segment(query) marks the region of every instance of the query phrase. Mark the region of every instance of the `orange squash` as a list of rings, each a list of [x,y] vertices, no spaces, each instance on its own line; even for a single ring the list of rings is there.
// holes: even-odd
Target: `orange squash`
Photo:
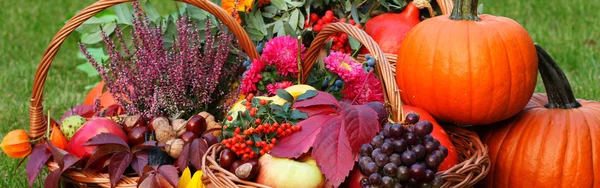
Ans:
[[[19,130],[14,130],[5,135],[5,136],[0,144],[0,147],[9,157],[14,158],[22,158],[30,154],[32,150],[32,146],[30,142],[29,141],[29,137],[26,131],[22,129],[17,129]]]
[[[518,113],[527,103],[534,91],[537,78],[537,60],[536,51],[531,38],[523,27],[509,18],[490,15],[477,15],[477,0],[455,0],[453,13],[449,16],[444,15],[428,19],[416,25],[405,37],[398,53],[396,80],[401,91],[402,101],[409,105],[423,108],[439,121],[451,123],[479,125],[497,122],[508,118]]]
[[[375,40],[384,53],[395,53],[399,50],[404,38],[409,31],[420,22],[420,17],[419,8],[411,1],[401,13],[387,13],[374,17],[367,22],[365,26],[365,32]],[[369,51],[365,48],[361,48],[361,53],[369,53]]]
[[[503,122],[494,125],[480,133],[483,142],[488,145],[491,162],[489,174],[481,183],[485,187],[600,187],[600,103],[595,101],[576,100],[565,75],[547,53],[538,46],[540,62],[540,70],[547,94],[534,94],[525,109],[515,117]]]

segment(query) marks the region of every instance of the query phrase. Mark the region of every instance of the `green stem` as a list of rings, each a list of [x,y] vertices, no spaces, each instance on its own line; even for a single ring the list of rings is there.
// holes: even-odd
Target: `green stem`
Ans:
[[[537,52],[539,64],[539,71],[541,75],[545,89],[546,89],[548,100],[548,104],[545,105],[546,108],[554,109],[556,108],[565,109],[569,109],[581,107],[581,105],[575,98],[571,87],[565,74],[551,57],[542,47],[535,43],[535,45]]]
[[[477,10],[478,0],[454,0],[454,5],[453,10],[449,18],[453,20],[470,20],[477,21],[482,20],[476,15],[478,14]]]

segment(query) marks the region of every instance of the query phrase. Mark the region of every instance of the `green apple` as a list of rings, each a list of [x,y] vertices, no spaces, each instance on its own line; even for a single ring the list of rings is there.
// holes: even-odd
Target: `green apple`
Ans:
[[[309,155],[302,157],[298,160],[274,157],[268,154],[266,154],[259,158],[260,171],[255,182],[275,188],[286,188],[309,187],[323,187],[325,184],[325,178],[322,174],[314,159]]]

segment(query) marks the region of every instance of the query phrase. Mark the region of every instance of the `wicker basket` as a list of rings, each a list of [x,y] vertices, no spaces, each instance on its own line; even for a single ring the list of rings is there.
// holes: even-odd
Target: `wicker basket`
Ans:
[[[303,69],[301,73],[302,82],[306,82],[309,72],[316,61],[323,45],[328,37],[334,34],[342,32],[347,34],[353,37],[363,44],[370,52],[377,62],[377,70],[378,76],[382,81],[387,110],[391,113],[393,121],[398,122],[402,121],[403,115],[401,106],[402,104],[397,86],[395,80],[395,76],[387,59],[381,51],[376,43],[363,31],[353,26],[343,23],[333,23],[325,27],[315,38],[307,52],[307,57],[302,65]],[[479,138],[474,132],[464,129],[456,127],[445,127],[447,132],[456,148],[461,163],[445,171],[437,172],[443,179],[442,187],[472,187],[486,176],[489,170],[489,159],[487,147],[483,145]],[[224,148],[218,144],[211,147],[204,157],[202,169],[210,181],[206,183],[213,187],[268,187],[257,183],[240,180],[233,174],[219,166],[217,162],[217,154]]]
[[[53,60],[61,45],[68,36],[71,33],[84,22],[96,14],[110,7],[122,3],[134,1],[132,0],[100,0],[82,10],[68,21],[54,37],[48,46],[43,56],[35,74],[29,113],[30,123],[30,138],[37,138],[42,137],[46,131],[46,121],[43,114],[42,99],[44,86],[49,68]],[[195,6],[211,13],[225,25],[226,25],[239,41],[241,48],[252,58],[256,58],[259,56],[255,48],[253,43],[245,31],[232,16],[220,7],[207,0],[176,0]],[[62,176],[62,180],[72,184],[77,187],[110,187],[110,183],[108,174],[85,171],[73,168],[65,171]],[[137,187],[137,180],[140,178],[134,174],[123,176],[116,187]],[[50,171],[58,169],[58,164],[53,161],[49,161],[47,165]]]

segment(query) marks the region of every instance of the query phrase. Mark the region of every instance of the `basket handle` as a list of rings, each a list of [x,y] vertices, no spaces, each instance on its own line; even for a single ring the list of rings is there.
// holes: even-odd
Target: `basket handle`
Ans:
[[[302,67],[302,77],[301,81],[303,84],[307,82],[309,72],[317,60],[323,45],[327,40],[328,37],[337,33],[345,33],[354,38],[364,45],[370,52],[373,58],[378,62],[376,68],[378,76],[381,81],[382,87],[384,91],[384,97],[387,110],[392,113],[392,120],[395,122],[399,122],[403,121],[402,104],[398,87],[395,79],[395,75],[393,72],[389,62],[375,41],[364,31],[347,23],[331,23],[320,31],[312,42],[309,49],[307,51],[307,55]]]
[[[46,49],[35,74],[34,81],[30,103],[29,115],[30,121],[30,137],[37,138],[45,134],[46,130],[46,121],[43,114],[42,98],[43,94],[43,90],[49,68],[56,54],[67,37],[71,33],[83,23],[96,14],[112,6],[127,2],[131,2],[135,0],[100,0],[82,10],[69,20],[54,37]],[[226,25],[228,29],[232,32],[239,41],[241,48],[249,55],[251,59],[258,58],[259,56],[253,43],[245,31],[230,14],[217,5],[207,0],[175,0],[185,3],[187,3],[209,12]]]

